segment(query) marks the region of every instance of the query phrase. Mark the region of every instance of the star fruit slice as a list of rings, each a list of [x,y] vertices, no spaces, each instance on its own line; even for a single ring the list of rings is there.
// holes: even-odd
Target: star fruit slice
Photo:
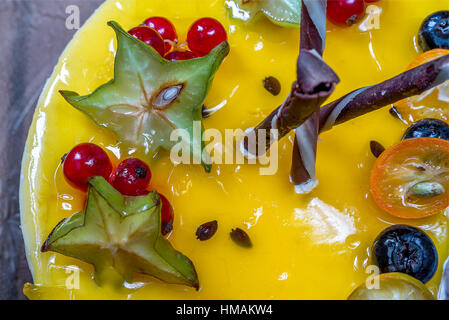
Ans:
[[[195,163],[202,163],[208,173],[211,168],[210,156],[207,152],[203,152],[205,144],[202,138],[203,129],[201,111],[203,103],[211,86],[213,78],[218,68],[229,52],[229,46],[226,41],[216,47],[207,55],[203,57],[184,61],[168,61],[163,58],[151,47],[127,33],[114,21],[107,24],[114,29],[117,37],[117,49],[114,67],[114,78],[110,81],[96,89],[93,93],[83,96],[71,91],[61,91],[62,96],[74,107],[86,114],[97,124],[115,132],[119,142],[126,146],[139,149],[152,156],[161,148],[169,151],[178,141],[171,141],[170,136],[174,129],[184,129],[188,136],[186,143]]]
[[[299,28],[301,13],[301,0],[226,0],[225,2],[227,6],[231,11],[232,17],[238,19],[245,21],[250,21],[252,20],[261,14],[263,14],[274,23],[283,27],[288,27]]]
[[[134,273],[141,273],[149,275],[171,284],[182,284],[199,289],[199,282],[193,263],[185,256],[173,248],[167,239],[161,235],[161,206],[159,194],[155,191],[145,196],[124,196],[110,185],[104,178],[98,176],[89,179],[89,189],[85,209],[60,222],[50,234],[42,247],[42,252],[51,251],[82,260],[93,265],[95,269],[95,279],[100,286],[105,282],[105,274],[113,267],[126,281],[131,282]]]

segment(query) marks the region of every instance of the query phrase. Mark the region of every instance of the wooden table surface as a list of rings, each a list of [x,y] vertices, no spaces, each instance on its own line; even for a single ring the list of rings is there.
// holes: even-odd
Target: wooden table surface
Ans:
[[[66,9],[68,5],[75,5],[79,8],[81,25],[104,0],[0,0],[0,112],[1,116],[0,125],[0,159],[0,299],[25,299],[22,290],[24,282],[32,281],[25,259],[23,241],[20,228],[18,191],[19,191],[20,166],[23,149],[38,97],[58,58],[67,43],[77,30],[67,30],[66,23],[67,16]]]

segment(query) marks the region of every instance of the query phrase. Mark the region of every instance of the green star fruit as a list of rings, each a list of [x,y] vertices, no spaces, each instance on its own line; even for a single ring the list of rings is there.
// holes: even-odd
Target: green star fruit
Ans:
[[[114,21],[107,24],[114,29],[117,37],[117,49],[114,67],[114,78],[110,81],[96,89],[93,93],[83,96],[71,91],[60,91],[63,97],[74,107],[86,114],[97,124],[114,132],[120,142],[127,146],[136,148],[152,156],[160,149],[169,150],[180,141],[171,141],[170,136],[174,129],[185,129],[190,138],[189,144],[190,156],[198,163],[202,163],[208,173],[211,168],[210,155],[204,150],[205,145],[202,136],[204,128],[201,123],[200,134],[194,134],[194,123],[202,120],[201,111],[204,101],[211,86],[214,75],[222,62],[229,52],[229,44],[224,42],[217,46],[206,56],[199,58],[182,61],[169,61],[164,59],[151,47],[127,33]]]
[[[155,191],[144,196],[125,196],[115,189],[102,177],[97,176],[88,179],[89,187],[85,209],[60,222],[49,235],[42,247],[42,252],[52,251],[90,263],[95,267],[95,279],[100,286],[104,283],[108,272],[111,268],[116,270],[124,280],[131,282],[135,273],[141,273],[155,277],[167,283],[187,285],[199,289],[199,283],[193,263],[187,257],[173,248],[167,239],[161,235],[161,204],[159,194]]]

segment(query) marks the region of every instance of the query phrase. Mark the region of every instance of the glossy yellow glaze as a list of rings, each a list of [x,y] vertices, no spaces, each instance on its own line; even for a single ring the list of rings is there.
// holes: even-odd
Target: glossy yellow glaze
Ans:
[[[441,274],[441,266],[449,251],[448,220],[443,214],[419,221],[405,221],[394,218],[376,208],[369,193],[369,178],[374,159],[369,150],[369,140],[377,140],[387,147],[398,141],[406,126],[390,115],[386,108],[339,126],[321,136],[317,162],[319,185],[310,195],[297,195],[289,181],[292,135],[279,143],[279,172],[274,176],[260,176],[258,165],[215,165],[209,175],[200,166],[172,165],[167,155],[162,154],[150,162],[153,174],[152,186],[168,197],[175,210],[174,232],[169,237],[174,246],[192,259],[198,271],[201,287],[199,292],[187,287],[165,284],[149,277],[137,276],[134,283],[121,288],[111,286],[97,287],[92,278],[93,269],[90,265],[55,253],[40,253],[39,248],[57,222],[82,209],[85,195],[69,186],[64,180],[59,159],[77,143],[91,141],[109,149],[115,163],[127,156],[127,150],[119,150],[114,135],[98,127],[87,117],[66,103],[57,92],[63,88],[87,94],[112,77],[115,40],[113,32],[105,23],[115,19],[127,30],[150,16],[162,14],[174,22],[182,42],[190,24],[199,17],[212,16],[220,20],[228,31],[231,52],[217,73],[206,104],[209,108],[221,105],[220,110],[204,121],[206,128],[246,128],[256,124],[284,99],[295,76],[295,66],[299,37],[298,30],[280,28],[263,19],[251,26],[230,19],[222,0],[108,0],[77,34],[62,55],[43,93],[36,111],[24,155],[21,192],[22,222],[28,257],[35,285],[26,285],[25,292],[30,298],[191,299],[344,299],[368,276],[364,270],[371,263],[369,249],[378,233],[390,224],[407,223],[422,227],[435,241],[439,251],[440,265],[437,275],[427,285],[436,294]],[[345,29],[329,24],[325,58],[341,77],[341,82],[331,100],[357,87],[373,84],[403,71],[418,54],[414,40],[421,21],[430,13],[447,7],[444,0],[383,0],[375,4],[382,8],[379,30],[362,31],[356,26]],[[195,230],[202,223],[214,219],[219,221],[218,232],[210,241],[201,242],[195,239]],[[236,226],[248,231],[254,245],[252,249],[239,248],[230,240],[229,233]],[[274,98],[262,87],[262,78],[273,75],[282,82],[282,93]],[[80,271],[80,289],[69,290],[65,286],[74,269]]]

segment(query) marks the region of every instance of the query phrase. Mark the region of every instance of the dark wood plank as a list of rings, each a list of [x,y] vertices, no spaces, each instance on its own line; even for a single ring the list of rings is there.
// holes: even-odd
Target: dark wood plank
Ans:
[[[70,5],[79,6],[81,23],[85,21],[103,0],[0,0],[0,60],[0,112],[1,116],[0,127],[0,166],[0,299],[25,299],[22,290],[24,282],[32,281],[25,259],[23,241],[20,229],[18,189],[19,191],[20,166],[23,149],[38,97],[60,54],[76,30],[67,30],[66,25],[66,8]]]

